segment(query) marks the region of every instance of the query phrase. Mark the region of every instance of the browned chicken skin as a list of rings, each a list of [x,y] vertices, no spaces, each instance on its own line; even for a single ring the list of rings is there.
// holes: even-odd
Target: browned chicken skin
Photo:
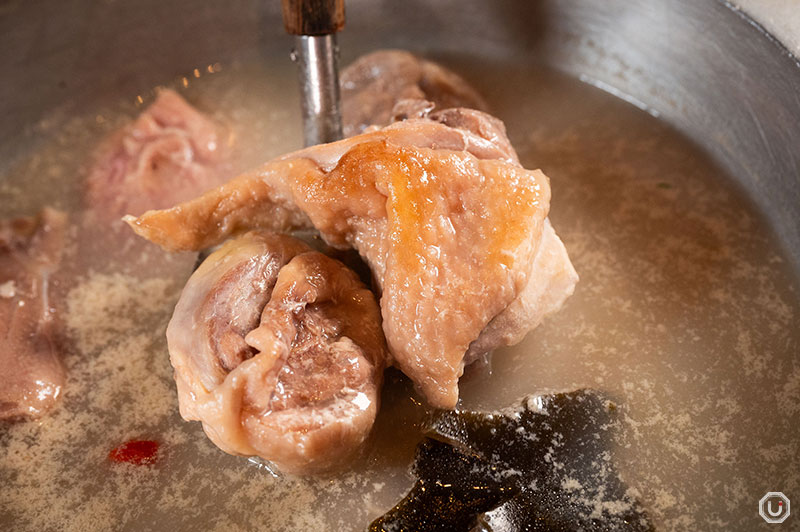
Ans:
[[[478,111],[452,110],[445,116],[409,120],[331,144],[313,147],[278,158],[197,199],[163,211],[152,211],[127,220],[137,233],[170,250],[199,250],[218,243],[235,233],[254,228],[284,231],[314,226],[332,246],[356,248],[368,263],[380,289],[384,332],[394,362],[411,378],[434,407],[454,407],[458,397],[458,382],[469,349],[491,322],[506,313],[505,320],[515,331],[491,331],[471,352],[490,350],[520,337],[549,312],[555,310],[572,291],[577,277],[555,232],[549,237],[551,264],[543,271],[548,277],[537,279],[531,276],[545,229],[551,191],[546,177],[541,172],[522,169],[499,121]],[[563,282],[553,284],[561,293],[549,298],[535,298],[536,287],[560,275]],[[521,302],[527,292],[527,300],[542,302],[536,310]]]
[[[232,454],[257,455],[274,462],[285,473],[310,473],[334,468],[355,452],[368,435],[376,415],[386,354],[379,309],[373,295],[349,269],[291,237],[260,232],[251,232],[228,242],[206,259],[188,281],[166,332],[178,389],[181,414],[187,420],[201,420],[208,436],[222,449]]]
[[[37,417],[54,406],[61,393],[66,378],[56,343],[58,324],[52,310],[53,296],[50,285],[54,273],[60,261],[64,243],[66,215],[47,207],[37,217],[0,221],[0,347],[0,418]]]

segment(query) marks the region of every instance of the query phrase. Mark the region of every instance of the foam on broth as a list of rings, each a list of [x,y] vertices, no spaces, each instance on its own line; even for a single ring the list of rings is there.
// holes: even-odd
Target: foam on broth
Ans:
[[[800,337],[798,284],[768,227],[722,172],[695,146],[647,113],[579,81],[547,69],[481,63],[473,59],[444,61],[473,81],[506,124],[525,167],[542,169],[550,176],[553,195],[551,218],[582,278],[573,297],[520,345],[495,353],[490,368],[472,369],[462,382],[462,403],[467,408],[500,409],[523,395],[588,386],[605,391],[621,406],[624,421],[616,458],[625,480],[637,491],[658,529],[757,528],[756,501],[769,490],[800,494],[800,446],[796,425],[800,409]],[[424,409],[404,378],[390,370],[375,433],[362,458],[345,471],[327,478],[291,479],[273,475],[267,467],[222,453],[206,439],[199,424],[180,419],[163,332],[192,263],[190,255],[167,260],[153,248],[145,275],[115,272],[113,265],[85,273],[67,285],[68,381],[62,405],[39,421],[0,426],[0,526],[5,529],[77,529],[360,530],[399,499],[413,482],[408,472]],[[295,75],[288,61],[243,60],[239,63],[204,67],[172,83],[189,101],[226,125],[240,171],[301,146]],[[54,117],[25,133],[40,146],[11,163],[0,182],[0,213],[3,217],[34,212],[45,203],[75,212],[80,204],[80,179],[93,146],[153,99],[148,93],[78,118]],[[161,441],[159,462],[151,468],[111,464],[107,452],[131,438]]]

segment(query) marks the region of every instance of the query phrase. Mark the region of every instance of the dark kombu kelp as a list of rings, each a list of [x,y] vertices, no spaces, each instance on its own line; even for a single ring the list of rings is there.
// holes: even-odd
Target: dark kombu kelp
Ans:
[[[650,531],[652,527],[635,496],[620,479],[612,461],[610,447],[617,424],[615,405],[595,391],[580,390],[576,392],[527,397],[517,408],[500,413],[484,413],[464,411],[438,411],[434,413],[424,439],[418,446],[413,471],[418,480],[406,497],[388,512],[371,524],[369,531],[401,532],[448,531],[605,531],[609,530]]]

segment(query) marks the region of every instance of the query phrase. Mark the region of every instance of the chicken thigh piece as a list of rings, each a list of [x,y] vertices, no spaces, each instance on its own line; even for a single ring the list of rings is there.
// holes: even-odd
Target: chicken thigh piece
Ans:
[[[521,296],[530,282],[549,284],[549,279],[532,279],[531,273],[541,243],[550,201],[549,182],[544,174],[519,167],[506,142],[496,142],[497,131],[450,126],[430,119],[410,119],[379,130],[329,144],[312,147],[274,160],[197,199],[166,210],[125,218],[137,233],[169,250],[195,250],[207,248],[238,232],[256,227],[284,231],[314,225],[330,245],[356,248],[369,264],[380,291],[384,333],[395,364],[410,377],[432,405],[451,409],[458,400],[458,379],[463,372],[465,353],[491,322]],[[568,295],[577,279],[565,253],[556,253],[545,273],[565,271],[570,281],[556,286]],[[522,329],[505,335],[492,334],[499,341],[527,332],[533,326],[515,319],[506,322]],[[566,295],[544,299],[560,303]]]
[[[518,162],[516,154],[507,137],[502,122],[486,113],[488,106],[480,96],[465,80],[440,65],[421,59],[403,50],[382,50],[362,56],[343,71],[342,82],[344,131],[347,136],[394,121],[427,117],[447,125],[477,132],[510,155],[514,162]],[[578,277],[560,240],[548,222],[533,266],[534,270],[525,288],[506,310],[494,318],[490,324],[471,345],[465,360],[466,365],[496,348],[517,343],[547,315],[558,310],[574,290]]]
[[[207,258],[187,282],[167,330],[168,346],[178,388],[180,411],[185,420],[200,420],[213,443],[231,454],[259,456],[275,463],[283,472],[302,474],[332,469],[356,451],[369,433],[377,412],[386,352],[379,309],[372,293],[342,264],[310,249],[306,244],[289,236],[253,231],[227,243]]]
[[[154,103],[142,112],[133,123],[112,134],[97,150],[94,163],[87,179],[87,207],[103,222],[115,221],[125,213],[139,214],[149,209],[163,208],[191,198],[224,182],[225,172],[221,167],[224,162],[218,126],[185,101],[177,92],[168,89],[160,91]]]
[[[65,374],[55,340],[59,322],[54,314],[50,282],[60,262],[65,236],[66,214],[46,207],[37,217],[12,219],[0,222],[0,339],[0,419],[22,417],[38,417],[56,404],[65,380]]]
[[[430,108],[442,109],[460,107],[485,111],[488,107],[482,97],[463,79],[453,72],[433,62],[422,59],[404,50],[381,50],[363,55],[343,70],[340,76],[343,126],[343,135],[347,137],[363,132],[368,126],[386,126],[391,122],[396,111],[395,105],[404,100],[411,100],[417,102],[426,101]]]

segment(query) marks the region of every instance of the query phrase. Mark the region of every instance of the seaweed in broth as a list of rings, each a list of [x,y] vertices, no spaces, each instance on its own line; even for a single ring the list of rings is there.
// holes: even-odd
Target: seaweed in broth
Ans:
[[[518,406],[495,413],[464,411],[439,411],[435,413],[418,448],[413,469],[417,479],[409,494],[393,508],[369,527],[371,531],[412,530],[417,531],[530,531],[616,530],[653,531],[635,493],[621,481],[615,468],[609,443],[619,426],[616,405],[593,390],[580,390],[575,392],[526,397]]]

